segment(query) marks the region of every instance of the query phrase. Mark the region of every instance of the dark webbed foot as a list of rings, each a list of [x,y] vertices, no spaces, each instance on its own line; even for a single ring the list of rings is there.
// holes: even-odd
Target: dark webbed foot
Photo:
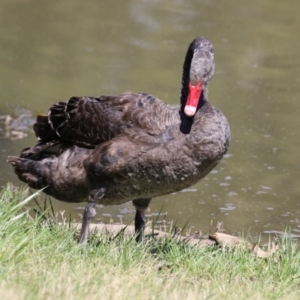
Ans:
[[[136,241],[139,242],[143,239],[145,226],[146,221],[145,216],[145,211],[149,205],[151,199],[135,199],[137,200],[133,200],[133,205],[135,206],[136,210],[135,221],[135,225]]]

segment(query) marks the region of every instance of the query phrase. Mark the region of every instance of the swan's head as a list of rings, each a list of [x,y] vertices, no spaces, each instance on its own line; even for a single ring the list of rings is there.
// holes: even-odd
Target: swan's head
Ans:
[[[188,76],[188,82],[185,83],[188,84],[188,93],[184,109],[184,113],[191,118],[196,113],[199,102],[203,89],[207,86],[207,82],[211,79],[214,73],[215,64],[214,61],[214,49],[212,43],[207,39],[203,37],[197,37],[190,45],[187,54],[185,65],[189,63],[189,66],[186,66],[190,73],[185,75]]]

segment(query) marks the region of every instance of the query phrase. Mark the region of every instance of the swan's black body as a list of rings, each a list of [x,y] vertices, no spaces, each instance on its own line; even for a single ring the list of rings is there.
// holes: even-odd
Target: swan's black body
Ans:
[[[183,72],[181,99],[181,108],[169,105],[148,94],[130,92],[117,96],[83,97],[72,97],[67,103],[61,102],[52,106],[47,116],[38,116],[34,131],[39,140],[35,146],[23,150],[19,158],[10,156],[9,160],[19,178],[33,188],[38,189],[48,186],[44,191],[57,199],[68,202],[76,202],[89,201],[84,214],[81,236],[81,241],[86,241],[89,223],[95,214],[94,203],[100,203],[106,205],[120,204],[132,200],[137,209],[135,224],[139,240],[144,226],[144,211],[153,197],[171,193],[193,185],[205,176],[216,166],[228,149],[230,137],[229,125],[223,114],[208,102],[207,89],[207,82],[212,77],[214,69],[214,57],[212,44],[206,38],[197,38],[191,43],[186,56]],[[200,100],[194,116],[186,116],[184,109],[189,95],[189,84],[195,85],[201,82],[202,91],[199,96]]]

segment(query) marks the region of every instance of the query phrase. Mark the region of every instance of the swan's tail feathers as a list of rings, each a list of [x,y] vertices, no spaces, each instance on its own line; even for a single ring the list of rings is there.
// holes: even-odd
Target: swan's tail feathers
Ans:
[[[37,144],[31,147],[28,147],[22,150],[20,156],[21,158],[36,159],[41,158],[45,155],[53,154],[57,155],[61,153],[63,150],[63,148],[59,141],[53,140],[53,141],[45,143],[41,141],[38,141]]]
[[[38,139],[44,143],[54,140],[57,140],[58,138],[57,134],[55,132],[52,128],[48,120],[48,116],[37,115],[36,123],[33,125],[33,129],[35,134]]]
[[[44,175],[43,177],[42,174],[43,172],[41,164],[37,161],[32,160],[24,158],[20,158],[15,156],[9,156],[7,160],[7,162],[11,164],[13,167],[15,172],[20,180],[26,183],[31,187],[35,189],[40,189],[46,186],[47,186],[47,184],[43,182]]]

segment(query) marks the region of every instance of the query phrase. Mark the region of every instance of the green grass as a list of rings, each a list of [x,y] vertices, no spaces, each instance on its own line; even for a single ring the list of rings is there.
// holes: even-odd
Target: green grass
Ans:
[[[247,252],[238,250],[230,251],[220,248],[201,249],[168,239],[158,241],[153,239],[137,244],[133,238],[121,234],[114,238],[108,235],[99,237],[91,236],[88,246],[84,247],[76,242],[77,231],[68,224],[61,226],[50,216],[52,212],[32,213],[25,208],[27,203],[33,198],[24,190],[7,187],[0,192],[0,299],[168,299],[300,299],[300,256],[296,245],[287,238],[282,240],[280,249],[273,258],[265,259],[256,258]]]

